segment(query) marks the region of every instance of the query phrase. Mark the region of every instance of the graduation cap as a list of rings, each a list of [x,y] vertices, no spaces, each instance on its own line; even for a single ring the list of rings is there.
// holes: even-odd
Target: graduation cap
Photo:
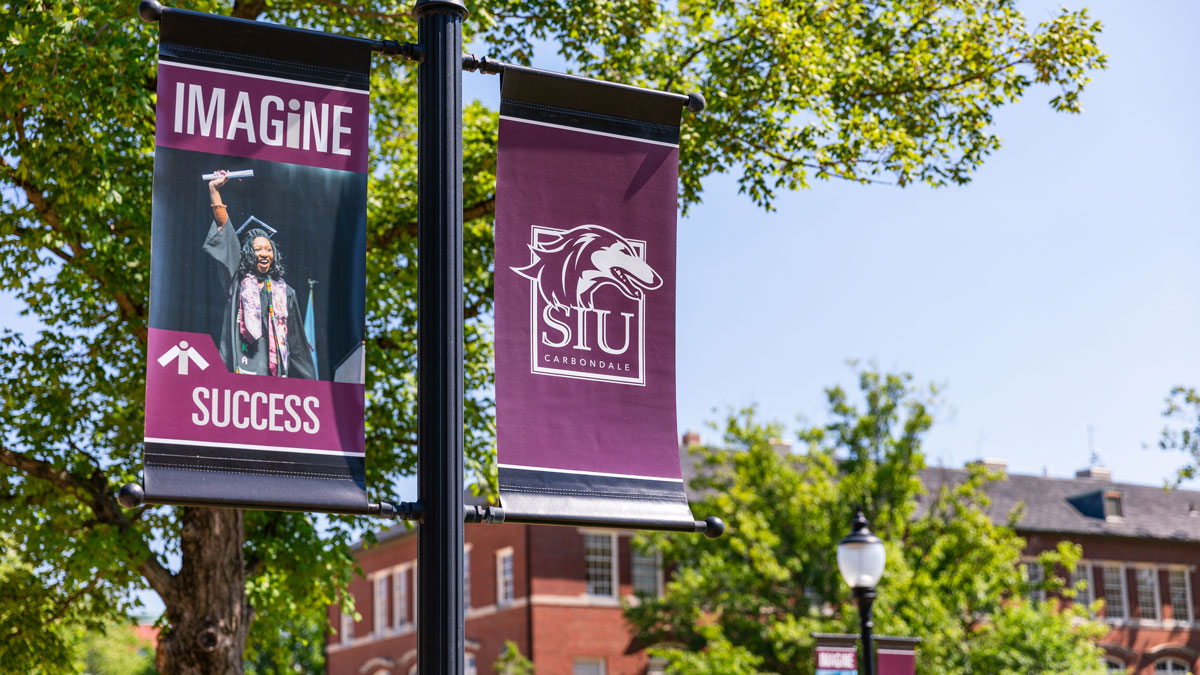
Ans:
[[[253,224],[258,228],[264,230],[267,234],[268,238],[272,238],[277,232],[277,230],[255,216],[251,215],[236,231],[236,234],[240,237],[247,228]]]

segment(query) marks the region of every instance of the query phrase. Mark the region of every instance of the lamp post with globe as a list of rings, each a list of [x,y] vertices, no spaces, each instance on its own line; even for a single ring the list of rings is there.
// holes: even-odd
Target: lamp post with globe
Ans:
[[[885,568],[885,549],[882,541],[869,530],[868,521],[860,510],[852,523],[852,532],[837,545],[837,563],[842,577],[851,588],[859,610],[861,632],[864,675],[875,675],[875,656],[872,638],[872,608],[876,595],[876,586]]]

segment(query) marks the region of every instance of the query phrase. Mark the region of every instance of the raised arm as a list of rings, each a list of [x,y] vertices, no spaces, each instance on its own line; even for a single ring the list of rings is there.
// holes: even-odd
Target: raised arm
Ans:
[[[221,284],[228,285],[235,276],[240,256],[240,248],[233,228],[225,229],[228,222],[228,214],[218,189],[227,181],[226,170],[218,170],[216,178],[209,182],[210,205],[213,212],[213,219],[203,246],[204,251],[219,263]]]
[[[210,200],[214,218],[219,231],[228,221],[228,217],[226,205],[222,201],[219,188],[227,182],[227,177],[228,171],[224,170],[220,170],[213,172],[218,176],[208,183],[209,188]]]

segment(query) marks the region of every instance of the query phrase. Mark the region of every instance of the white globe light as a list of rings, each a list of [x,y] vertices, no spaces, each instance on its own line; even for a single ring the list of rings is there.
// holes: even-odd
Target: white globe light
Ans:
[[[868,530],[865,517],[860,513],[854,522],[854,531],[839,543],[837,553],[837,561],[840,573],[848,585],[853,588],[874,588],[878,583],[885,567],[886,557],[884,543]]]

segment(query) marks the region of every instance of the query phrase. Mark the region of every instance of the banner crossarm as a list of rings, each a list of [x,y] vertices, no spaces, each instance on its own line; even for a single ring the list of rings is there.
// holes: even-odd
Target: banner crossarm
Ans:
[[[333,34],[337,37],[367,44],[372,51],[388,56],[399,56],[407,60],[419,63],[423,61],[423,54],[419,45],[411,43],[400,43],[399,41],[386,39],[378,40]],[[157,0],[140,0],[137,7],[137,14],[144,22],[159,22],[164,13],[179,13],[209,16],[203,13],[172,7],[165,7]],[[272,28],[306,34],[331,35],[323,32],[272,24]],[[222,16],[224,20],[262,25],[261,22]]]
[[[132,509],[144,506],[194,506],[216,508],[234,508],[327,513],[343,515],[371,516],[386,519],[394,519],[421,522],[424,507],[421,502],[402,502],[395,504],[385,501],[363,504],[361,508],[316,508],[309,506],[299,506],[290,509],[279,505],[266,506],[255,503],[238,503],[195,500],[181,501],[161,501],[153,498],[147,499],[143,487],[137,483],[129,483],[122,486],[117,493],[117,500],[123,508]]]
[[[475,524],[494,524],[511,523],[601,527],[676,532],[702,533],[709,538],[718,538],[724,533],[725,523],[720,517],[710,516],[703,520],[688,521],[663,519],[602,517],[585,514],[558,514],[550,515],[515,512],[496,506],[465,505],[465,522]]]
[[[530,67],[507,63],[491,59],[486,56],[478,57],[473,54],[463,54],[462,59],[462,67],[464,71],[488,74],[502,74],[507,70],[521,70],[538,73],[543,76],[558,79],[585,82],[602,82],[607,85],[623,89],[648,92],[667,97],[677,101],[681,106],[694,113],[698,113],[704,110],[706,103],[704,96],[698,92],[687,94],[680,94],[672,92],[663,92],[635,86],[592,79],[576,75],[543,70]]]

